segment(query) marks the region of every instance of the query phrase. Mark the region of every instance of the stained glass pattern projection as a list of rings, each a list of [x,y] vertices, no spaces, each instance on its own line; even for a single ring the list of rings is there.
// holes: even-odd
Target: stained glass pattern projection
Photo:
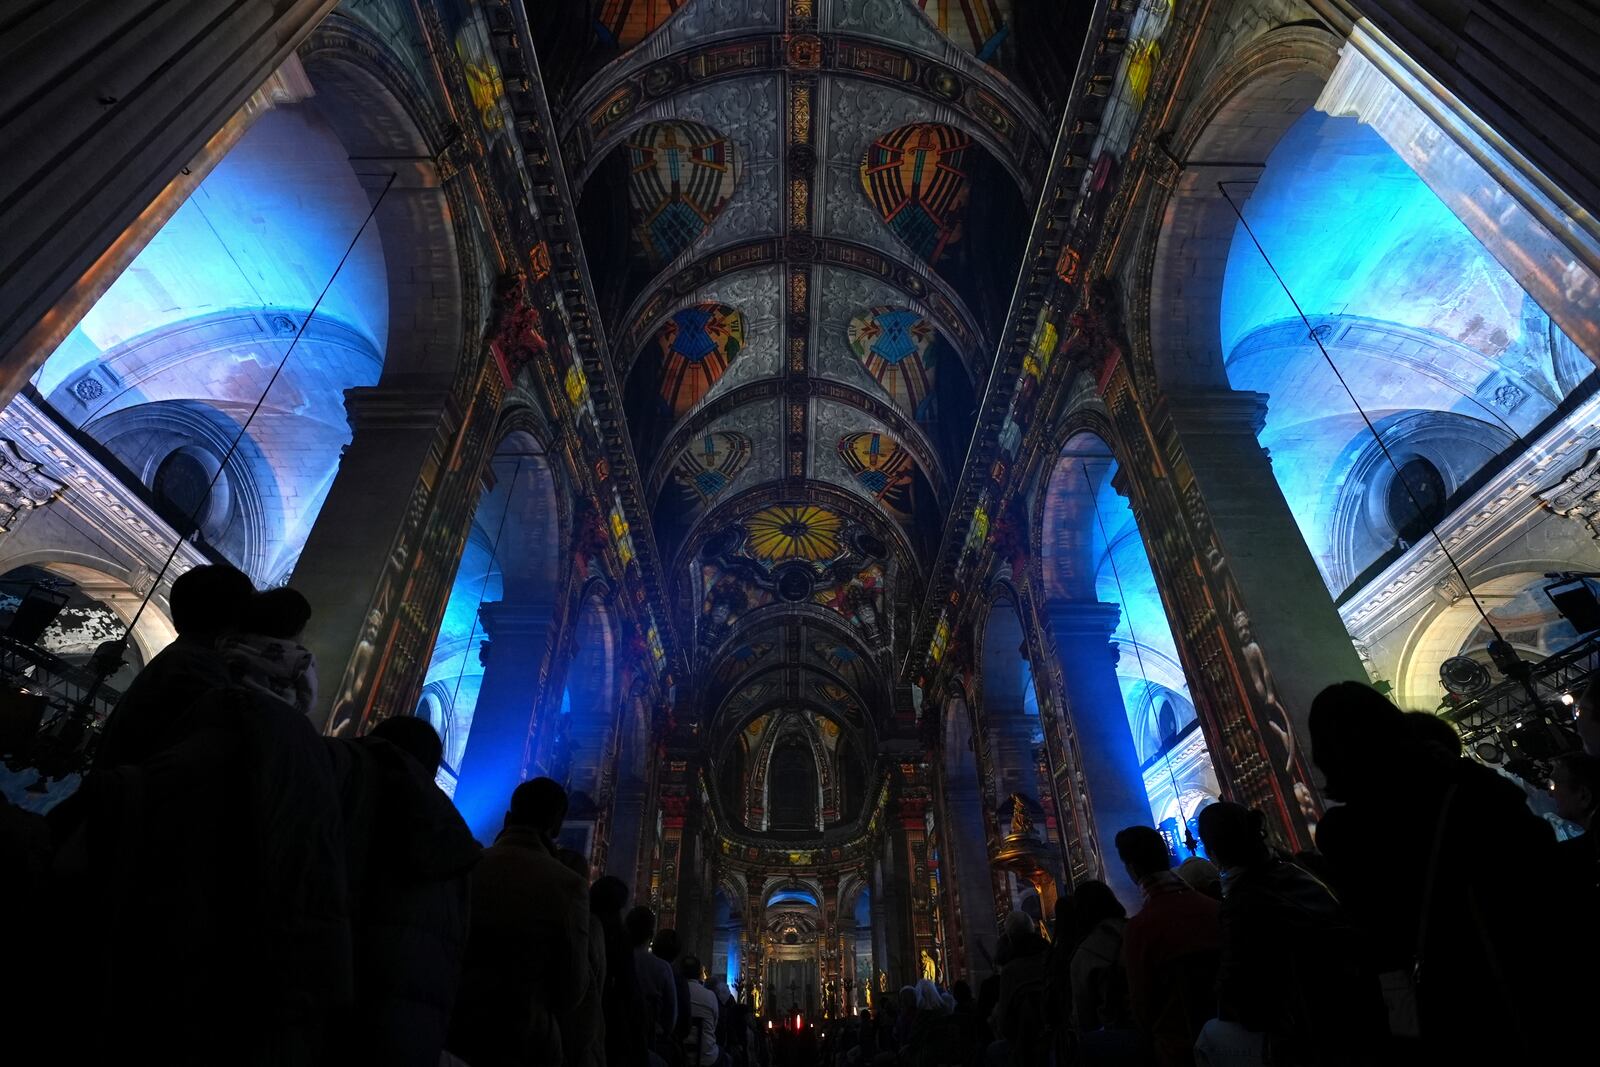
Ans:
[[[639,43],[685,4],[688,0],[604,0],[596,24],[596,30],[603,45],[624,49],[631,48]]]
[[[666,411],[676,418],[692,409],[722,376],[743,347],[745,327],[743,315],[735,309],[717,303],[704,303],[678,310],[660,329],[657,336],[662,362],[659,394]]]
[[[736,154],[731,142],[708,127],[691,121],[648,124],[635,133],[626,143],[629,171],[629,198],[634,217],[636,237],[649,263],[658,268],[672,261],[701,235],[731,197],[738,178]]]
[[[1009,30],[1009,0],[916,0],[917,5],[951,41],[985,61],[992,61]]]
[[[969,189],[963,161],[972,141],[965,133],[943,124],[919,123],[901,127],[880,138],[868,148],[860,168],[861,181],[868,200],[893,232],[929,264],[937,263],[949,246],[960,239]]]
[[[911,501],[913,461],[909,453],[889,435],[877,432],[862,432],[843,436],[838,443],[839,455],[860,485],[877,500],[901,517],[911,514]]]
[[[731,483],[749,462],[752,446],[749,437],[733,432],[717,432],[704,435],[680,455],[673,469],[673,479],[684,492],[686,499],[699,503],[709,502]]]
[[[745,521],[752,554],[765,562],[774,563],[790,559],[798,559],[814,563],[828,561],[841,553],[840,535],[843,523],[840,516],[826,509],[811,505],[778,505],[758,512]]]
[[[931,417],[935,366],[932,350],[935,333],[933,326],[915,312],[894,307],[874,307],[861,312],[852,318],[847,327],[847,337],[852,350],[868,372],[907,413],[920,420]]]

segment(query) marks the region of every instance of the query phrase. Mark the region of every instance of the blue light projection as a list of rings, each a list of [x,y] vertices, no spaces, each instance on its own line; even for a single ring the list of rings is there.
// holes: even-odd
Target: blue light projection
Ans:
[[[820,907],[817,896],[811,891],[802,887],[785,887],[774,892],[767,900],[767,906],[771,908],[787,904]]]
[[[1198,810],[1201,796],[1216,797],[1215,771],[1199,737],[1197,716],[1147,552],[1128,501],[1112,487],[1117,464],[1101,460],[1088,468],[1095,480],[1095,526],[1090,546],[1097,600],[1122,608],[1112,639],[1118,649],[1117,677],[1153,817],[1158,826],[1169,820],[1192,821]],[[1199,754],[1179,755],[1199,739]],[[1183,836],[1180,821],[1176,836]]]
[[[1231,386],[1268,395],[1267,424],[1259,437],[1303,536],[1334,593],[1394,542],[1396,533],[1370,513],[1352,498],[1366,489],[1348,478],[1372,435],[1272,273],[1274,267],[1306,314],[1356,399],[1375,424],[1388,427],[1412,412],[1434,412],[1448,418],[1450,440],[1433,459],[1453,489],[1553,410],[1564,392],[1550,351],[1559,331],[1455,215],[1375,132],[1358,121],[1310,111],[1291,126],[1270,155],[1258,185],[1229,187],[1269,262],[1242,225],[1236,227],[1227,258],[1219,315],[1221,345]],[[1437,418],[1428,432],[1437,441],[1447,436]],[[1387,466],[1367,475],[1388,480]]]
[[[32,382],[57,416],[89,433],[134,472],[153,471],[167,454],[184,447],[224,456],[247,412],[262,402],[237,455],[230,458],[216,497],[231,496],[232,510],[223,509],[199,529],[210,543],[262,584],[280,581],[291,571],[330,486],[340,450],[351,437],[342,399],[347,388],[375,384],[383,366],[388,330],[388,279],[378,227],[365,224],[372,202],[337,136],[310,106],[281,106],[263,114],[152,238],[38,370]],[[306,319],[326,288],[314,320]]]

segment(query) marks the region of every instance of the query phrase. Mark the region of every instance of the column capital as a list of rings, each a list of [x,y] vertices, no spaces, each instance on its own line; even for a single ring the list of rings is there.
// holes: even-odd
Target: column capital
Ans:
[[[1090,600],[1051,599],[1045,606],[1053,632],[1059,636],[1065,636],[1108,640],[1114,632],[1121,618],[1122,610],[1119,604]]]
[[[1258,434],[1265,425],[1268,408],[1268,394],[1250,391],[1185,389],[1181,392],[1164,394],[1161,401],[1169,417],[1181,433],[1186,435],[1201,434]]]
[[[482,629],[490,640],[506,639],[513,640],[526,637],[544,639],[555,615],[555,606],[549,602],[500,600],[481,604],[479,612]]]
[[[435,428],[443,412],[450,390],[450,381],[439,376],[423,375],[404,375],[394,382],[353,388],[345,390],[345,409],[353,432],[367,429],[390,430],[430,430]]]

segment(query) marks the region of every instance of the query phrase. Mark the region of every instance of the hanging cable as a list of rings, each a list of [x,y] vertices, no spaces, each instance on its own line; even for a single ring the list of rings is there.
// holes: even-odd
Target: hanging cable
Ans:
[[[1136,634],[1126,595],[1115,560],[1113,546],[1098,505],[1097,491],[1088,469],[1086,461],[1080,458],[1080,466],[1085,477],[1086,487],[1096,519],[1096,523],[1106,547],[1107,557],[1117,589],[1122,614],[1127,623],[1129,635],[1141,676],[1145,684],[1147,697],[1155,691],[1143,663],[1141,647]],[[1198,854],[1197,844],[1182,809],[1181,796],[1175,774],[1172,769],[1170,747],[1166,747],[1163,753],[1164,762],[1174,793],[1174,801],[1184,832],[1184,844],[1193,856]]]
[[[392,173],[345,249],[327,282],[297,327],[294,335],[257,400],[224,453],[204,492],[188,516],[186,527],[198,528],[198,516],[209,501],[214,488],[243,439],[311,322],[391,188],[398,175]],[[137,625],[165,575],[170,568],[186,537],[180,532],[171,551],[152,581],[137,610],[126,626],[119,643],[125,649],[133,629]]]
[[[453,713],[475,637],[488,583],[498,556],[498,549],[509,514],[520,474],[522,457],[518,456],[511,480],[507,490],[506,501],[490,549],[489,559],[480,588],[476,607],[463,654],[462,662],[451,697],[451,712]]]
[[[1219,180],[1217,186],[1252,242],[1257,251],[1305,326],[1307,332],[1353,405],[1420,517],[1428,514],[1402,472],[1397,461],[1324,345],[1311,322],[1259,240],[1237,204],[1225,188],[1229,184],[1253,184],[1254,180],[1247,179]],[[1505,639],[1483,607],[1461,568],[1437,531],[1437,521],[1429,521],[1428,530],[1484,623],[1494,635],[1496,642],[1505,645]]]

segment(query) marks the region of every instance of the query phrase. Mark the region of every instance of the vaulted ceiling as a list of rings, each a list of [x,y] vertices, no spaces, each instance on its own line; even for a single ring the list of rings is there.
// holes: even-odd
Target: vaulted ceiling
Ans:
[[[714,750],[756,743],[786,714],[822,733],[837,729],[869,756],[912,630],[1006,312],[1052,136],[1045,112],[1017,83],[1009,0],[604,0],[599,23],[621,54],[576,87],[563,109],[562,150],[579,207],[582,240],[605,323],[679,634],[692,636],[690,690]]]

